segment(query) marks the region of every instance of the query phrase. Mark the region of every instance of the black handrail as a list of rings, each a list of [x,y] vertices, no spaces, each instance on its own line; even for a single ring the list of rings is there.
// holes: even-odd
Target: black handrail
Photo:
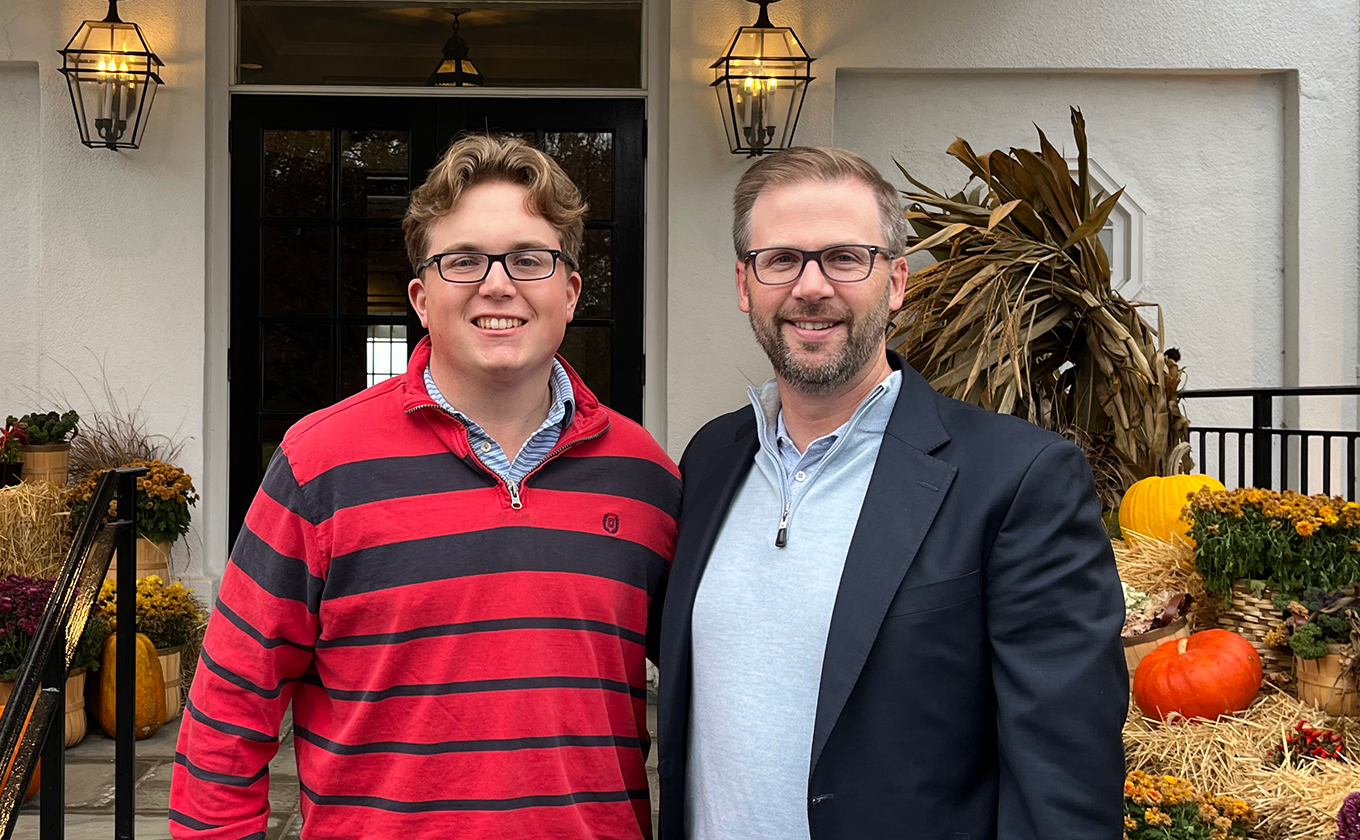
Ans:
[[[1208,389],[1187,390],[1180,396],[1190,399],[1215,398],[1249,398],[1251,402],[1251,426],[1192,426],[1190,430],[1192,450],[1198,442],[1198,470],[1228,483],[1227,467],[1228,436],[1235,436],[1237,443],[1237,486],[1247,485],[1248,438],[1250,440],[1251,486],[1282,490],[1290,485],[1290,443],[1298,441],[1298,489],[1308,493],[1310,482],[1311,445],[1316,439],[1321,445],[1322,491],[1330,496],[1334,493],[1334,484],[1341,484],[1346,498],[1355,501],[1360,488],[1356,456],[1360,448],[1360,430],[1287,429],[1275,428],[1273,416],[1276,399],[1294,397],[1360,397],[1360,386],[1303,386],[1299,387]],[[1345,481],[1339,476],[1333,481],[1333,443],[1345,446]],[[1217,464],[1208,463],[1207,442],[1214,435],[1217,439]]]
[[[3,822],[2,840],[10,840],[41,746],[44,765],[41,784],[40,835],[44,840],[63,840],[65,800],[64,732],[64,681],[115,548],[120,559],[117,583],[120,593],[136,592],[136,478],[148,471],[145,467],[126,467],[106,472],[95,485],[85,517],[77,527],[75,538],[21,666],[11,696],[0,719],[0,756],[13,756],[13,765],[0,793],[0,818]],[[118,598],[115,631],[117,638],[117,736],[115,752],[115,838],[133,840],[135,767],[134,725],[136,604],[134,595]],[[104,522],[115,489],[118,497],[118,519]]]

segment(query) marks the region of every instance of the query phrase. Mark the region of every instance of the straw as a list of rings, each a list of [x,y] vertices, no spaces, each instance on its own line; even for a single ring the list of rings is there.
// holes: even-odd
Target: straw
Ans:
[[[70,545],[70,491],[45,482],[22,482],[17,485],[0,489],[0,575],[16,574],[37,577],[54,577],[59,573]]]

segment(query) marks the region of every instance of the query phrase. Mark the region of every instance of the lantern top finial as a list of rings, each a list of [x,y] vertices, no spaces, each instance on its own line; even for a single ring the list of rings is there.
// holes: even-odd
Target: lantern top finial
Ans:
[[[102,22],[109,23],[123,23],[118,13],[117,6],[118,0],[109,0],[109,8],[105,18],[104,18]]]
[[[768,6],[773,3],[781,1],[779,0],[747,0],[750,2],[759,4],[760,8],[759,15],[757,21],[753,24],[753,28],[774,28],[774,27],[768,16]]]

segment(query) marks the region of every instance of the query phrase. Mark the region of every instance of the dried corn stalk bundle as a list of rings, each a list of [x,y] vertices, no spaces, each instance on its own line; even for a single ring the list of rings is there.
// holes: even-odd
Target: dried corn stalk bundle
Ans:
[[[1123,191],[1104,197],[1091,193],[1084,119],[1075,108],[1071,117],[1079,157],[1075,181],[1062,154],[1039,132],[1040,152],[1018,149],[978,155],[960,138],[947,151],[964,164],[980,186],[972,192],[947,196],[902,173],[920,192],[903,192],[910,203],[906,214],[917,234],[910,251],[929,251],[939,262],[913,274],[891,341],[940,392],[1002,413],[1015,414],[1074,439],[1088,453],[1105,507],[1116,508],[1124,490],[1139,478],[1188,471],[1188,423],[1180,409],[1181,372],[1176,351],[1164,348],[1161,308],[1126,300],[1111,288],[1109,259],[1098,237]],[[1138,312],[1140,306],[1155,310],[1155,330]]]

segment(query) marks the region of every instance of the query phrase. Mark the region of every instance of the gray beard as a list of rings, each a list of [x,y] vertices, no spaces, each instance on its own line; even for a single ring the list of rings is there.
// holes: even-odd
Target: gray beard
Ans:
[[[890,284],[881,299],[859,320],[851,310],[841,313],[826,307],[791,305],[780,309],[773,320],[758,320],[753,309],[748,315],[755,337],[769,359],[778,377],[794,389],[806,394],[819,396],[833,393],[854,379],[877,353],[885,335],[890,315],[889,304]],[[833,316],[844,324],[847,337],[843,351],[836,355],[829,347],[803,343],[803,350],[816,353],[823,357],[810,363],[798,361],[782,332],[781,325],[786,321]]]

